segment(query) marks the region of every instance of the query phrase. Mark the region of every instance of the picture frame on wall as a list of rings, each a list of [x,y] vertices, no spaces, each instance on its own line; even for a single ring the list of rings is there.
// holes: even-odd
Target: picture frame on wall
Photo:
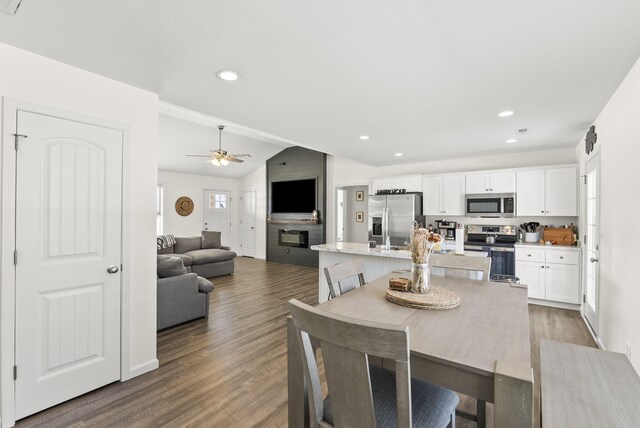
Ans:
[[[364,212],[360,211],[357,211],[356,214],[356,222],[363,222],[364,220]]]
[[[364,201],[364,191],[356,191],[356,201]]]

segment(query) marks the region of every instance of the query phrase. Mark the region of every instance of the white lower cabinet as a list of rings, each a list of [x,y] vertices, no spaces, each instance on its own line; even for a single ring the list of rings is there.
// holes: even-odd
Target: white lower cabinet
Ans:
[[[580,305],[580,251],[576,249],[571,250],[516,247],[516,274],[519,278],[521,283],[527,285],[529,298]]]

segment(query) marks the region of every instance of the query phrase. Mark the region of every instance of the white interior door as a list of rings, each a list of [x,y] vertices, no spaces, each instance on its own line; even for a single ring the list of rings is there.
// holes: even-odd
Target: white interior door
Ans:
[[[599,303],[599,256],[600,234],[599,183],[600,179],[599,174],[599,155],[597,155],[586,164],[586,233],[587,237],[586,242],[586,274],[584,312],[585,317],[596,335],[598,335]]]
[[[244,256],[255,257],[256,229],[255,231],[256,219],[256,197],[255,190],[250,190],[241,192],[241,241],[242,255]]]
[[[204,190],[204,201],[203,230],[216,231],[221,232],[221,245],[231,247],[231,196],[230,192],[226,191]]]
[[[16,284],[15,363],[17,367],[17,379],[15,383],[15,414],[18,419],[120,379],[120,303],[122,155],[123,131],[29,112],[18,111],[18,133],[28,135],[21,142],[17,152],[16,199]]]

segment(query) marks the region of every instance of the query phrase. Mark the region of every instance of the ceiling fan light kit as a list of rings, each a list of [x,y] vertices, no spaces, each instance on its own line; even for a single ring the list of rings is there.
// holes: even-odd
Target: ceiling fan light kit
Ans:
[[[205,157],[210,158],[206,161],[215,166],[227,166],[230,162],[241,163],[245,161],[239,158],[246,157],[251,157],[251,154],[228,154],[226,150],[222,150],[221,146],[222,144],[222,132],[225,127],[222,125],[218,125],[219,133],[219,148],[216,150],[212,150],[210,155],[185,155],[192,157]]]

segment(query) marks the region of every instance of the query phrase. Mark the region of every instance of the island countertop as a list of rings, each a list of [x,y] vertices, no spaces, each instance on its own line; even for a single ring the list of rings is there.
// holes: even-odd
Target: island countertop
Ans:
[[[318,299],[319,303],[326,301],[329,295],[329,291],[324,271],[324,267],[352,260],[361,259],[364,263],[366,280],[371,281],[388,274],[393,271],[410,271],[412,264],[411,252],[405,249],[385,250],[380,247],[369,248],[368,243],[338,242],[310,246],[311,249],[319,252],[319,282]],[[464,256],[477,257],[487,257],[487,252],[466,251]],[[435,267],[430,270],[433,275],[444,275],[444,269]],[[445,252],[455,258],[452,250]],[[479,275],[474,272],[469,275]],[[474,276],[473,279],[481,279]]]
[[[375,248],[369,248],[368,244],[364,243],[340,242],[335,243],[330,243],[318,245],[314,245],[310,247],[312,250],[359,255],[379,257],[406,259],[411,259],[411,255],[409,251],[400,249],[396,250],[393,249],[389,250],[383,249],[379,246]]]

